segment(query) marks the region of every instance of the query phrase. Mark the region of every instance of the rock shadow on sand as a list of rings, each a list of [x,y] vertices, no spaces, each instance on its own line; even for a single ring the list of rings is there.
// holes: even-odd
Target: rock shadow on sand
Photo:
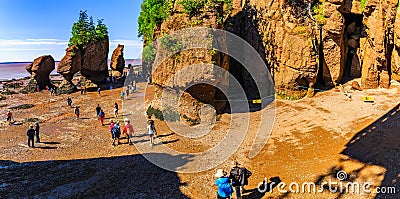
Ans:
[[[338,164],[334,166],[325,174],[320,175],[316,181],[317,186],[323,182],[327,182],[328,179],[338,179],[338,173],[345,171],[347,176],[342,180],[343,184],[356,182],[361,183],[372,183],[371,189],[371,193],[376,194],[375,198],[398,198],[400,187],[400,170],[398,162],[400,158],[400,103],[387,113],[377,120],[360,131],[346,144],[346,148],[341,153],[347,158],[342,158]],[[340,198],[348,196],[346,192],[337,192],[335,198]],[[385,190],[385,192],[376,193],[375,190]],[[329,192],[328,186],[324,191]]]

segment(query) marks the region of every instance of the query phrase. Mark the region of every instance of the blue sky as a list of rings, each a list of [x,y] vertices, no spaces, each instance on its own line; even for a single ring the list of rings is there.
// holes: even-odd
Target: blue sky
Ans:
[[[70,0],[66,1],[50,0],[0,0],[0,62],[23,61],[31,61],[35,58],[42,55],[49,54],[53,56],[56,60],[60,60],[64,55],[71,33],[72,24],[78,20],[80,10],[87,10],[88,16],[93,16],[94,20],[103,19],[108,28],[110,39],[110,55],[118,44],[125,44],[124,55],[126,59],[140,58],[142,47],[142,41],[138,38],[137,21],[140,11],[141,0]]]

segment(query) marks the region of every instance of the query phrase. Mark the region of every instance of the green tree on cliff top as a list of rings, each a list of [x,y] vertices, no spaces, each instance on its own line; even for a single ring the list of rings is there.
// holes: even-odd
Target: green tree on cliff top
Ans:
[[[86,12],[87,11],[80,11],[79,17],[78,21],[73,24],[72,29],[72,36],[69,41],[69,46],[71,46],[75,44],[78,45],[83,45],[103,39],[108,36],[108,32],[107,27],[103,22],[103,20],[98,20],[96,27],[92,17],[89,18]]]
[[[153,37],[154,29],[155,28],[157,24],[161,24],[169,15],[168,9],[168,5],[169,1],[167,0],[144,0],[141,6],[141,11],[138,20],[138,32],[139,32],[138,36],[144,38],[142,39],[152,41]]]

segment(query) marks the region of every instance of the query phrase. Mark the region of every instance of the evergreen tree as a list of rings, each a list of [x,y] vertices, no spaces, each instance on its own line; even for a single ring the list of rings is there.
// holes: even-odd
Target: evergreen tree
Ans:
[[[95,36],[97,40],[103,39],[104,38],[108,36],[108,31],[107,26],[103,23],[103,19],[101,19],[97,21],[97,25],[95,30],[96,32],[96,36]]]
[[[95,25],[93,21],[93,17],[90,17],[90,19],[88,25],[88,31],[86,33],[86,37],[87,37],[89,42],[95,40],[96,36],[96,29]]]
[[[138,20],[139,32],[138,36],[148,40],[151,41],[153,35],[154,29],[157,24],[161,24],[168,16],[169,15],[168,6],[168,1],[166,0],[144,0],[144,1],[141,6],[141,11]]]
[[[103,20],[98,20],[98,22],[96,26],[95,27],[94,21],[92,17],[89,18],[86,12],[87,11],[80,11],[79,17],[78,21],[73,24],[72,29],[72,35],[69,41],[69,46],[76,44],[77,46],[83,45],[100,40],[108,36],[107,26],[101,21]]]

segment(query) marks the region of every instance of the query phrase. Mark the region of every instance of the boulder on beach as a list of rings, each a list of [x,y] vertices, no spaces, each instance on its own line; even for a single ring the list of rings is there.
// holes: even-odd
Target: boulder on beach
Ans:
[[[75,86],[75,85],[72,84],[72,82],[65,79],[64,79],[59,86],[57,90],[57,94],[69,94],[75,92],[77,90]]]
[[[81,52],[76,45],[72,45],[66,49],[66,55],[63,57],[58,65],[57,69],[57,73],[61,74],[66,80],[70,81],[73,79],[73,75],[81,70]]]
[[[105,80],[108,75],[108,67],[107,63],[109,48],[109,42],[108,37],[103,39],[83,46],[79,46],[73,45],[66,49],[66,55],[62,59],[58,65],[57,72],[63,76],[67,81],[71,81],[75,73],[79,72],[85,77],[93,82],[97,84]]]
[[[352,89],[355,90],[362,91],[362,89],[358,82],[357,81],[353,81],[351,85]]]
[[[124,45],[122,45],[118,44],[117,48],[114,50],[112,55],[110,65],[112,72],[112,76],[120,76],[124,73],[123,72],[125,65],[125,61],[123,51],[124,49]]]
[[[35,79],[40,89],[43,89],[51,84],[49,76],[51,72],[55,69],[55,63],[54,58],[50,55],[45,55],[37,58],[30,64],[26,66],[26,70],[31,74],[31,79]]]

